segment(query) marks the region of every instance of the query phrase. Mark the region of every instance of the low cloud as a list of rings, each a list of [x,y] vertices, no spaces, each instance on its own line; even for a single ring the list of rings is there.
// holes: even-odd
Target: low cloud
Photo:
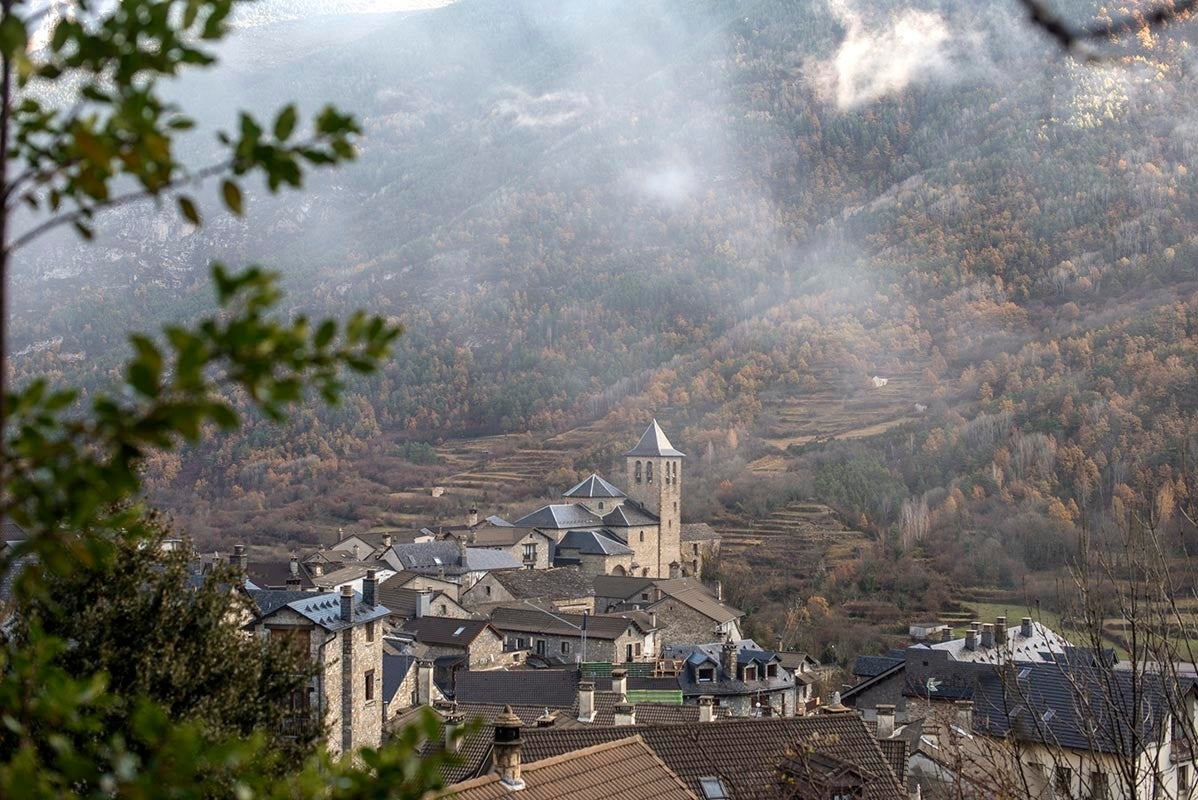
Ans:
[[[513,124],[519,127],[536,127],[560,125],[573,120],[589,108],[590,102],[586,95],[577,92],[567,91],[552,92],[534,96],[517,87],[507,87],[504,92],[508,95],[496,102],[493,108],[495,113],[512,119]]]
[[[638,191],[654,201],[667,205],[676,205],[690,198],[698,186],[698,182],[692,167],[678,163],[670,163],[643,170],[637,170],[629,172],[629,179]]]
[[[848,0],[829,0],[829,8],[848,31],[833,58],[812,64],[809,68],[821,95],[841,109],[849,109],[900,91],[915,82],[947,74],[953,37],[943,17],[931,12],[909,9],[896,13],[879,26],[869,23],[853,8]]]

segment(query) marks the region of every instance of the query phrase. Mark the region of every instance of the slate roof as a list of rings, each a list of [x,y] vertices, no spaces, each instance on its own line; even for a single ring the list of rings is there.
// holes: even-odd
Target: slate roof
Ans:
[[[6,516],[5,516],[0,524],[0,541],[11,544],[27,540],[29,536],[22,526]]]
[[[410,618],[416,617],[418,599],[422,593],[418,590],[405,588],[380,588],[378,590],[379,601],[389,609],[391,614],[397,617]],[[429,608],[435,607],[438,602],[452,603],[454,607],[460,608],[459,604],[443,592],[439,591],[430,591],[428,594],[430,599]]]
[[[605,526],[612,527],[634,527],[654,525],[660,523],[659,518],[632,501],[628,501],[619,506],[603,516],[602,521]]]
[[[629,599],[639,595],[654,584],[654,579],[630,576],[598,575],[593,580],[595,595],[601,597]]]
[[[563,497],[578,498],[621,498],[626,497],[625,493],[596,474],[591,475],[570,489],[563,493]]]
[[[368,606],[362,603],[362,593],[354,592],[353,620],[348,622],[340,618],[340,596],[336,593],[306,593],[304,598],[287,603],[287,606],[329,631],[336,631],[386,617],[390,611],[383,605]]]
[[[585,555],[631,555],[634,551],[612,533],[600,530],[581,530],[575,529],[567,532],[557,546],[559,550],[573,550]]]
[[[502,635],[486,620],[468,620],[444,617],[426,616],[406,620],[399,630],[415,635],[417,641],[422,644],[443,646],[468,647],[481,635],[489,629],[497,635]]]
[[[466,564],[469,571],[491,571],[513,569],[523,569],[524,565],[509,552],[502,550],[495,550],[479,547],[467,547]]]
[[[599,526],[602,522],[601,518],[582,505],[576,504],[553,504],[545,506],[515,521],[513,525],[518,526],[557,530],[574,528]]]
[[[707,523],[685,523],[680,526],[680,541],[685,542],[700,542],[718,540],[721,538],[720,534],[716,531]]]
[[[685,455],[674,448],[655,419],[654,419],[644,433],[636,446],[624,454],[628,456],[645,456],[650,457],[657,456],[681,457]]]
[[[259,588],[287,588],[288,582],[292,577],[290,570],[290,561],[277,560],[273,561],[248,561],[245,576]],[[299,588],[313,589],[315,585],[307,570],[300,566],[295,577],[299,582]]]
[[[328,593],[316,594],[311,592],[298,590],[247,589],[247,593],[254,604],[260,617],[265,617],[294,601],[315,597],[327,597]]]
[[[582,598],[594,595],[591,578],[578,567],[571,566],[542,570],[525,570],[496,572],[493,578],[517,599],[526,599],[541,598],[552,600]]]
[[[787,718],[727,719],[716,723],[661,726],[639,726],[635,729],[648,746],[700,797],[700,777],[718,776],[738,800],[772,795],[777,783],[777,768],[789,751],[806,745],[859,768],[871,777],[866,783],[863,800],[899,800],[907,796],[866,723],[854,713]],[[622,738],[629,728],[591,728],[568,730],[543,728],[522,731],[524,759],[531,761],[552,757],[575,749]]]
[[[311,583],[321,589],[328,590],[333,590],[344,584],[363,579],[370,570],[378,571],[387,566],[378,562],[360,562],[344,562],[340,568],[311,579]]]
[[[665,595],[678,601],[718,623],[722,624],[742,617],[745,613],[720,600],[709,590],[700,583],[690,578],[656,580],[656,585]]]
[[[465,573],[506,569],[522,569],[522,563],[509,553],[502,550],[493,550],[481,547],[465,547],[465,563],[463,563],[462,548],[454,540],[396,544],[382,556],[395,569],[436,574],[444,570],[446,575],[460,575]]]
[[[577,672],[572,670],[498,670],[476,671],[462,671],[456,675],[455,698],[459,703],[471,703],[530,705],[548,706],[559,708],[573,708],[577,699]]]
[[[614,797],[623,800],[692,800],[697,797],[637,735],[566,753],[537,762],[522,765],[521,777],[525,785],[519,796],[528,800],[558,800],[567,796],[573,800],[607,800]],[[501,783],[498,774],[492,774],[450,787],[444,794],[463,800],[488,800],[512,797],[512,791]]]
[[[416,662],[416,656],[387,653],[385,650],[383,656],[383,667],[382,698],[384,703],[391,703],[399,688]]]
[[[795,686],[795,677],[788,671],[780,668],[774,678],[768,678],[762,672],[760,679],[748,682],[740,680],[736,675],[729,675],[723,670],[721,658],[723,643],[669,645],[663,648],[662,658],[684,659],[689,665],[678,674],[678,683],[685,697],[694,697],[703,695],[722,696],[748,695],[763,691],[777,691]],[[777,657],[772,651],[763,650],[751,639],[736,641],[738,666],[757,661],[764,664]],[[717,664],[717,680],[700,682],[691,666],[696,666],[706,661]]]
[[[884,656],[858,656],[854,663],[852,674],[860,678],[873,678],[905,663],[905,658],[895,658]]]
[[[585,619],[587,639],[614,640],[624,633],[631,624],[643,631],[651,630],[648,615],[640,612],[629,612],[619,615],[586,615],[555,612],[549,613],[536,608],[522,607],[498,607],[492,613],[492,624],[501,631],[574,637],[579,637]]]
[[[509,526],[480,527],[472,531],[469,541],[470,546],[477,547],[510,547],[519,542],[531,533],[535,533],[551,540],[552,536],[532,527]]]
[[[1147,673],[1136,677],[1131,673],[1078,664],[1017,663],[980,671],[974,693],[973,730],[999,738],[1013,735],[1025,741],[1035,741],[1063,747],[1126,755],[1135,749],[1134,741],[1161,742],[1169,718],[1169,692],[1176,692],[1178,688],[1168,686],[1159,674]]]
[[[958,661],[969,661],[983,663],[997,663],[1008,658],[1017,661],[1032,662],[1053,661],[1053,654],[1072,646],[1069,642],[1040,622],[1032,621],[1032,636],[1024,637],[1019,623],[1008,625],[1007,632],[1008,643],[1006,648],[1000,647],[983,648],[979,645],[973,650],[966,649],[966,638],[926,645],[932,649],[948,652],[952,658]]]

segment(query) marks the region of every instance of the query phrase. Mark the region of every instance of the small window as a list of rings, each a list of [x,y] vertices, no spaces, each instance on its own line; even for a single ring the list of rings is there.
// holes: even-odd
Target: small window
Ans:
[[[645,534],[643,530],[639,532],[639,541],[643,543],[645,540]]]
[[[523,546],[523,560],[526,562],[535,562],[537,558],[537,545],[534,543],[528,543]]]
[[[1109,800],[1109,790],[1108,777],[1105,772],[1095,771],[1091,775],[1090,800]],[[1179,766],[1178,771],[1178,787],[1180,792],[1188,791],[1189,781],[1188,766]]]
[[[546,641],[543,639],[536,639],[535,642],[535,650],[536,654],[542,656],[546,655]]]
[[[522,637],[516,637],[516,649],[525,649],[527,645],[526,640]]]
[[[766,664],[766,678],[777,678],[777,664]]]
[[[488,585],[484,587],[484,593],[486,597],[491,597],[492,595],[492,587]]]
[[[698,682],[710,682],[714,681],[714,668],[710,667],[706,667],[698,669]]]
[[[600,500],[598,504],[598,509],[601,511],[605,510],[604,509],[604,502]]]
[[[372,643],[375,641],[376,633],[376,623],[372,621],[365,626],[366,643]]]
[[[701,790],[704,800],[730,800],[731,796],[728,790],[719,777],[709,776],[699,778]]]
[[[569,641],[563,640],[560,644],[560,650],[561,654],[565,655],[569,654],[571,649]]]
[[[757,680],[757,666],[746,666],[744,669],[744,681],[753,681]]]
[[[648,592],[642,592],[641,596],[641,600],[648,601],[649,597],[649,596]]]
[[[372,702],[375,698],[375,674],[374,670],[369,670],[365,672],[365,700],[368,702]]]
[[[693,549],[693,553],[694,555],[698,555],[699,551],[699,545],[696,543],[692,545]]]
[[[653,462],[646,462],[646,483],[653,483]]]
[[[635,465],[635,483],[642,483],[642,461],[637,461]]]
[[[634,643],[634,654],[638,657],[642,655],[642,643]]]
[[[447,605],[442,603],[439,607],[440,616],[447,616]]]

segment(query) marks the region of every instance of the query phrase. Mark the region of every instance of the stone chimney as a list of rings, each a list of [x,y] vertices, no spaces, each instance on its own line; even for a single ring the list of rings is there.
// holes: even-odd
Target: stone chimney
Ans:
[[[431,603],[433,595],[433,590],[429,588],[418,589],[415,610],[415,617],[420,618],[430,615],[431,609]]]
[[[390,549],[393,544],[393,538],[391,534],[388,533],[383,535],[382,540],[382,545],[383,549]]]
[[[248,565],[248,557],[244,544],[238,544],[234,546],[234,550],[230,558],[230,565],[244,573],[247,569]]]
[[[649,611],[650,622],[650,626],[653,630],[657,630],[657,615],[656,611]]]
[[[714,722],[715,718],[715,712],[714,697],[708,695],[704,695],[699,697],[698,703],[699,707],[699,723]]]
[[[613,724],[615,726],[630,726],[635,725],[635,706],[627,702],[626,697],[622,695],[620,702],[615,705]]]
[[[987,623],[982,626],[981,637],[981,645],[983,649],[988,649],[993,648],[995,643],[994,627],[991,623]]]
[[[966,632],[965,641],[965,650],[973,651],[977,649],[978,641],[978,631],[971,629]]]
[[[465,535],[457,538],[457,542],[459,555],[459,565],[463,567],[467,567],[468,561],[467,544]]]
[[[627,692],[627,670],[623,669],[615,669],[611,671],[612,685],[612,692],[618,695],[625,696]]]
[[[504,707],[503,713],[496,719],[493,746],[493,763],[502,785],[508,790],[517,791],[526,788],[521,776],[521,732],[522,722],[509,705]]]
[[[355,543],[352,548],[353,559],[356,561],[360,560],[360,546]]]
[[[781,635],[777,635],[775,638],[775,652],[783,652],[783,640]]]
[[[417,705],[422,706],[427,706],[431,704],[432,697],[433,677],[433,661],[425,659],[418,659],[417,664]]]
[[[972,733],[973,700],[957,700],[954,705],[956,710],[956,726],[966,733]]]
[[[676,560],[669,563],[669,575],[670,579],[676,579],[681,577],[681,571],[679,563]]]
[[[997,616],[995,624],[995,642],[997,647],[1004,647],[1007,645],[1006,616]]]
[[[941,633],[941,642],[947,642],[952,641],[954,637],[954,633],[951,626],[946,626]]]
[[[893,736],[895,728],[895,706],[891,704],[879,704],[876,708],[877,736],[880,739],[889,739]]]
[[[377,572],[372,569],[367,571],[366,575],[363,581],[363,604],[373,607],[377,605],[377,591],[378,585]]]
[[[353,623],[354,618],[354,592],[351,585],[346,584],[341,587],[340,596],[340,620]]]
[[[722,581],[717,580],[715,583],[715,590],[716,596],[718,600],[723,601],[724,597],[723,596]]]
[[[541,728],[547,728],[555,726],[556,716],[549,712],[547,707],[544,714],[535,721],[536,727]]]
[[[444,720],[444,745],[446,752],[454,753],[458,752],[461,742],[460,732],[465,721],[465,715],[458,712],[456,706],[456,701],[449,714],[447,714]]]
[[[595,718],[595,692],[594,683],[590,681],[581,681],[578,685],[578,721],[583,722],[593,722]]]
[[[721,665],[728,678],[733,679],[737,679],[737,657],[738,649],[729,633],[727,638],[721,649]]]
[[[466,525],[472,528],[478,525],[479,521],[479,515],[476,508],[470,508],[467,512],[466,521]]]
[[[301,583],[299,572],[299,564],[298,557],[294,554],[290,556],[289,571],[289,576],[286,583],[289,589],[294,589],[300,587]]]
[[[1021,635],[1026,638],[1029,638],[1033,636],[1033,626],[1031,617],[1023,617],[1021,620]]]

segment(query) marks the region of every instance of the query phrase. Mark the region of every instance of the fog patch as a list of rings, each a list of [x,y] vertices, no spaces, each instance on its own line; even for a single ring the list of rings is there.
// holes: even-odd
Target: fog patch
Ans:
[[[651,200],[669,206],[678,205],[691,198],[699,184],[696,174],[689,165],[681,163],[660,164],[646,169],[630,171],[626,176],[637,191]]]
[[[511,119],[515,127],[540,127],[561,125],[578,117],[590,107],[590,101],[585,94],[572,91],[557,91],[534,96],[519,87],[506,87],[503,92],[507,95],[496,102],[493,108],[494,113]]]

